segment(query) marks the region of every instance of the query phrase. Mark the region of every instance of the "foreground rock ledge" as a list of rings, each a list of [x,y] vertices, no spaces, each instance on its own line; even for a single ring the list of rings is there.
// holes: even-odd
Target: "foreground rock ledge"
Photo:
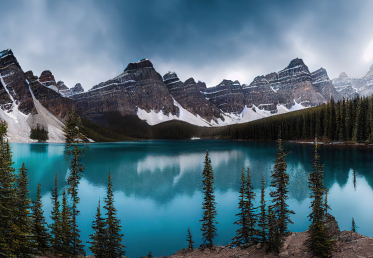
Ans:
[[[232,248],[228,246],[220,246],[216,247],[212,250],[203,250],[197,249],[192,251],[186,250],[181,250],[166,258],[174,258],[189,257],[193,258],[202,257],[200,258],[207,257],[211,258],[216,257],[258,258],[265,257],[271,258],[278,257],[284,258],[291,257],[301,257],[303,258],[314,257],[303,244],[308,237],[308,231],[303,232],[291,233],[285,240],[284,245],[281,249],[279,254],[266,253],[265,248],[261,248],[260,245],[243,248],[238,247]],[[373,238],[364,236],[356,232],[348,231],[340,231],[338,225],[333,216],[329,215],[327,223],[328,224],[329,232],[336,241],[336,245],[331,257],[346,258],[354,258],[373,257]]]

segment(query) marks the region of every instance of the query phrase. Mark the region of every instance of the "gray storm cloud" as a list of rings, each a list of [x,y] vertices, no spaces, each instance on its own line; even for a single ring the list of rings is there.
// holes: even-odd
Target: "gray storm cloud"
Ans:
[[[144,57],[149,58],[162,75],[168,71],[175,71],[182,81],[190,77],[206,82],[208,86],[214,86],[224,79],[238,79],[242,83],[251,83],[255,76],[281,70],[295,57],[302,58],[312,71],[322,67],[326,68],[331,78],[337,77],[342,70],[352,77],[361,77],[366,73],[373,61],[366,61],[363,56],[373,39],[373,30],[372,1],[280,1],[199,1],[195,0],[129,1],[58,1],[27,0],[23,1],[1,1],[0,6],[2,13],[0,17],[1,49],[12,48],[24,71],[31,70],[39,76],[43,70],[51,70],[57,80],[63,80],[69,88],[80,82],[86,90],[121,73],[128,63],[136,61]]]

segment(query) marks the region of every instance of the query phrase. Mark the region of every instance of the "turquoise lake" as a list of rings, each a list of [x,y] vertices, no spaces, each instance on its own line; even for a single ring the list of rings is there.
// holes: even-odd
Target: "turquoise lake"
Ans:
[[[91,227],[99,198],[102,204],[106,194],[108,171],[112,174],[115,203],[121,223],[126,256],[133,257],[145,256],[151,251],[154,256],[169,255],[187,246],[186,237],[189,226],[196,246],[201,244],[201,211],[202,197],[201,187],[205,153],[209,150],[215,177],[215,193],[217,205],[217,230],[216,245],[225,245],[231,242],[237,228],[233,223],[237,218],[239,179],[241,168],[250,166],[257,202],[259,204],[262,173],[266,181],[266,194],[269,201],[270,181],[277,148],[275,142],[256,142],[205,140],[190,140],[186,141],[148,141],[113,143],[91,143],[82,162],[86,167],[79,189],[80,203],[78,207],[81,212],[78,221],[82,242],[87,242],[92,231]],[[332,209],[329,213],[335,216],[341,230],[350,230],[352,216],[359,227],[357,232],[373,237],[373,150],[362,147],[351,148],[334,146],[321,146],[320,153],[325,172],[325,185],[329,189],[328,202]],[[29,144],[11,143],[14,165],[17,170],[25,162],[29,175],[31,198],[35,199],[37,184],[41,183],[45,217],[50,224],[51,203],[50,199],[53,186],[55,173],[58,172],[59,188],[65,187],[68,168],[63,154],[64,144]],[[296,214],[290,216],[294,223],[289,227],[291,231],[305,231],[309,224],[308,218],[310,202],[307,181],[308,174],[312,169],[311,163],[313,146],[293,143],[284,143],[285,150],[289,153],[286,158],[290,179],[288,204]],[[353,183],[353,169],[356,169],[356,189]],[[90,252],[86,243],[86,253]]]

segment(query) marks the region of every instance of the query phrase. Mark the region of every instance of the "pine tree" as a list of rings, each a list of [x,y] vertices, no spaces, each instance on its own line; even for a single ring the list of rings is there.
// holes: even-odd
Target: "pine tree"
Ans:
[[[47,229],[45,220],[42,209],[43,205],[41,199],[41,186],[39,182],[37,189],[37,196],[32,208],[33,212],[32,217],[33,217],[33,221],[32,230],[33,228],[34,242],[35,240],[37,250],[43,254],[44,253],[49,250],[49,241],[50,237]]]
[[[19,173],[17,181],[17,197],[16,201],[17,211],[17,216],[16,223],[21,232],[17,241],[20,244],[16,252],[17,257],[34,257],[34,251],[35,245],[32,240],[32,233],[31,222],[32,224],[30,209],[31,211],[31,201],[29,197],[28,198],[29,193],[28,186],[27,169],[25,166],[24,162],[19,170]]]
[[[97,211],[95,216],[95,220],[93,222],[92,227],[94,231],[94,233],[90,235],[90,237],[91,241],[87,241],[92,245],[89,248],[93,254],[96,258],[104,258],[106,252],[104,244],[107,240],[105,225],[105,219],[101,216],[100,205],[100,201],[99,199],[98,204]]]
[[[279,253],[279,250],[282,245],[282,241],[281,234],[279,230],[278,221],[276,218],[275,214],[273,211],[272,206],[268,206],[267,220],[268,222],[268,241],[267,252],[274,252]]]
[[[201,221],[202,225],[201,232],[202,230],[202,239],[203,243],[201,245],[202,249],[206,247],[211,249],[213,246],[213,241],[215,236],[217,236],[217,230],[215,224],[218,224],[215,218],[217,214],[215,205],[216,205],[214,193],[214,176],[211,164],[211,161],[208,154],[208,151],[206,151],[205,162],[205,166],[203,172],[203,196],[204,194],[202,206],[203,212],[203,217]]]
[[[363,133],[363,112],[362,101],[359,97],[357,100],[356,115],[353,132],[353,142],[358,142],[364,140]]]
[[[65,126],[63,130],[65,133],[66,140],[65,149],[66,158],[69,162],[69,166],[70,174],[67,180],[69,186],[68,191],[71,196],[72,202],[72,233],[73,251],[73,255],[85,255],[84,246],[81,241],[78,227],[77,222],[77,217],[80,212],[77,208],[77,206],[80,200],[78,196],[78,188],[83,171],[84,173],[85,166],[81,163],[81,159],[84,155],[85,151],[89,147],[85,144],[89,142],[87,138],[80,132],[81,120],[74,107],[70,112]]]
[[[357,227],[358,228],[355,222],[353,216],[352,218],[352,231],[355,232],[356,232]]]
[[[246,202],[246,208],[245,206],[246,213],[247,219],[246,217],[248,229],[248,239],[247,243],[253,243],[257,241],[257,237],[258,231],[256,228],[256,222],[257,220],[255,212],[256,208],[254,208],[254,206],[255,194],[253,190],[254,188],[252,185],[250,171],[249,167],[248,166],[246,177],[247,175],[246,184],[245,194]]]
[[[188,229],[187,239],[186,239],[188,243],[188,249],[190,250],[194,250],[194,240],[193,242],[192,237],[189,226]]]
[[[325,215],[328,214],[328,209],[331,210],[331,208],[328,204],[328,198],[327,200],[329,190],[327,189],[325,189],[325,200],[324,205]]]
[[[235,215],[239,217],[239,218],[234,224],[239,226],[239,228],[236,232],[236,236],[231,240],[233,240],[233,244],[239,246],[249,242],[248,231],[249,231],[248,226],[246,207],[247,207],[246,194],[246,188],[247,186],[245,174],[245,170],[246,169],[242,168],[241,173],[241,179],[240,177],[241,186],[239,192],[239,205],[238,209],[241,211],[237,214]]]
[[[16,182],[15,170],[12,167],[11,152],[9,144],[5,138],[7,130],[7,123],[0,120],[0,219],[0,254],[6,257],[10,257],[15,254],[21,248],[18,240],[23,237],[21,230],[17,224],[18,216],[17,206],[13,205],[17,202],[17,190],[15,186]]]
[[[73,251],[72,232],[72,218],[71,207],[69,207],[67,197],[66,191],[67,190],[63,189],[62,197],[62,201],[61,222],[61,238],[60,236],[61,242],[61,251],[66,254],[71,255],[73,254],[74,250]]]
[[[345,140],[349,140],[348,141],[352,140],[353,126],[352,106],[352,101],[348,101],[346,104],[346,114],[345,127],[346,129]]]
[[[271,176],[272,178],[271,187],[276,188],[269,193],[272,198],[272,208],[276,221],[277,226],[278,224],[280,234],[284,236],[288,233],[288,223],[294,224],[293,223],[290,218],[290,214],[295,214],[293,210],[289,210],[288,205],[285,201],[289,198],[288,194],[289,174],[286,173],[287,163],[286,165],[285,156],[288,155],[284,153],[284,151],[281,139],[278,139],[278,148],[276,156],[276,161],[274,167],[274,171]]]
[[[330,257],[333,247],[333,242],[331,237],[328,233],[328,230],[325,222],[326,218],[325,213],[326,210],[323,206],[323,196],[326,190],[324,186],[323,169],[323,165],[320,164],[320,158],[318,152],[318,145],[316,140],[315,142],[315,146],[313,162],[313,172],[309,174],[308,185],[311,191],[311,194],[310,198],[312,199],[311,206],[312,211],[309,216],[311,223],[309,227],[309,237],[306,241],[310,249],[316,256],[321,257]]]
[[[148,258],[152,258],[153,256],[152,257],[152,252],[150,250],[149,253],[147,257]]]
[[[104,208],[107,211],[105,215],[107,216],[105,224],[106,224],[106,240],[104,244],[106,249],[106,256],[104,257],[110,258],[114,258],[119,257],[125,254],[125,251],[121,250],[126,247],[121,244],[123,235],[119,232],[121,227],[120,222],[116,215],[117,211],[114,206],[114,196],[112,188],[112,183],[111,174],[109,171],[108,182],[107,196],[105,199],[105,204]]]
[[[52,224],[48,225],[50,229],[51,237],[51,248],[55,253],[59,253],[59,251],[63,251],[61,249],[61,220],[60,203],[58,199],[59,196],[58,191],[58,187],[57,172],[55,175],[55,186],[51,191],[51,199],[53,208],[52,209],[51,214]]]
[[[263,244],[267,242],[267,238],[266,234],[268,227],[268,218],[266,214],[265,188],[265,184],[264,177],[262,174],[262,183],[261,192],[260,211],[258,223],[258,227],[260,228],[259,232],[260,242],[261,243]]]

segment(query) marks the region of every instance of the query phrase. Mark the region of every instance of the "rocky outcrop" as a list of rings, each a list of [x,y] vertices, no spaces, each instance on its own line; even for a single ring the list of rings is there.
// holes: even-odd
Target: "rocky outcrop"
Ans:
[[[175,105],[172,97],[164,83],[162,77],[153,67],[152,63],[148,59],[144,59],[138,62],[129,64],[122,74],[110,80],[101,83],[95,86],[87,92],[71,96],[76,104],[77,109],[86,117],[98,123],[104,123],[103,116],[104,112],[117,111],[123,115],[130,115],[137,114],[138,108],[148,111],[152,110],[158,113],[161,109],[163,114],[168,114],[179,115],[179,109]]]
[[[195,115],[198,115],[204,119],[209,122],[212,120],[217,121],[217,117],[222,119],[220,109],[213,103],[206,99],[204,95],[201,91],[207,89],[205,84],[199,81],[196,83],[194,79],[190,78],[184,82],[180,81],[175,72],[169,72],[163,76],[164,82],[173,98],[185,109]]]
[[[320,69],[311,73],[312,84],[316,91],[328,101],[332,98],[330,97],[336,98],[334,99],[338,100],[342,97],[341,96],[336,90],[331,80],[330,80],[326,71],[324,68],[320,68]]]
[[[65,84],[63,81],[58,81],[57,83],[57,87],[59,91],[64,90],[68,90],[69,89]]]
[[[39,78],[39,82],[44,86],[49,88],[57,92],[58,92],[58,86],[53,75],[49,70],[46,70],[42,72]]]
[[[75,94],[81,93],[84,92],[84,88],[82,87],[80,83],[78,83],[72,88],[71,89],[72,93]]]
[[[0,85],[0,104],[1,108],[5,111],[12,112],[14,108],[16,108],[23,113],[26,114],[30,113],[34,107],[30,92],[29,91],[28,86],[25,80],[25,75],[13,54],[13,53],[10,49],[0,52],[0,78],[1,76]]]
[[[38,81],[37,76],[34,76],[32,71],[29,71],[25,74],[31,89],[36,99],[56,117],[63,122],[67,119],[68,112],[72,108],[74,104],[72,99],[63,97],[63,96],[54,90],[40,82],[40,77]]]
[[[336,90],[344,97],[347,99],[350,99],[356,97],[356,95],[364,96],[368,96],[373,94],[373,63],[369,70],[367,73],[364,77],[360,78],[352,78],[348,77],[346,73],[344,72],[341,73],[338,78],[333,79],[332,81],[334,85]]]

